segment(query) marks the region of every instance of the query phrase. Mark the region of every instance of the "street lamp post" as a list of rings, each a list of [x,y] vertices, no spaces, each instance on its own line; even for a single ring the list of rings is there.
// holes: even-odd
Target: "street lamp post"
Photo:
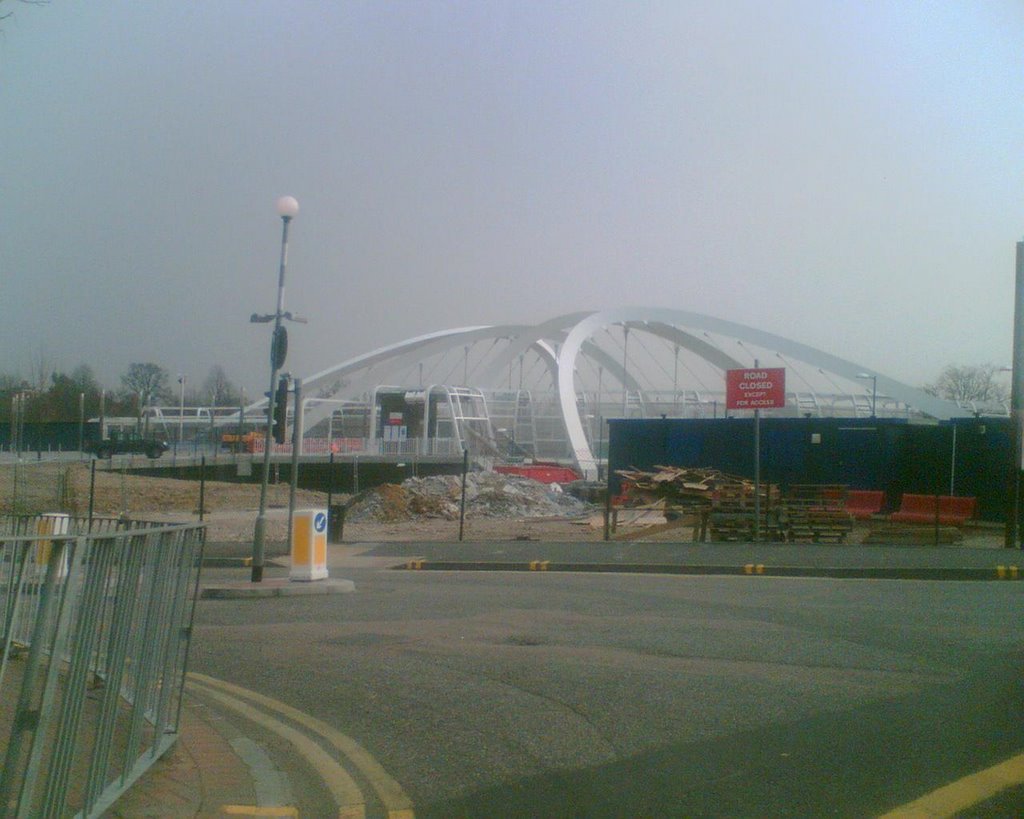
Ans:
[[[857,378],[864,379],[870,379],[872,383],[871,410],[871,417],[876,418],[877,377],[878,376],[871,374],[862,372],[862,373],[857,374]]]
[[[300,209],[297,200],[289,195],[277,199],[276,208],[282,220],[282,231],[276,311],[272,316],[251,315],[250,321],[258,323],[272,320],[274,324],[271,349],[271,372],[269,389],[267,395],[267,415],[264,439],[264,451],[259,508],[255,525],[251,574],[251,582],[262,582],[264,562],[266,523],[266,506],[274,406],[273,398],[280,367],[283,363],[282,346],[282,319],[286,317],[283,312],[289,225]]]
[[[1016,261],[1013,336],[1013,355],[1012,359],[1010,409],[1012,424],[1012,449],[1010,463],[1010,497],[1008,506],[1005,545],[1009,548],[1024,548],[1020,540],[1021,530],[1021,480],[1024,469],[1024,240],[1016,242]]]
[[[79,396],[79,437],[78,448],[80,453],[84,452],[84,434],[85,412],[85,393],[81,392]]]
[[[183,439],[184,396],[186,380],[185,374],[179,374],[178,378],[178,382],[180,386],[179,393],[179,419],[178,424],[177,447],[181,446]]]

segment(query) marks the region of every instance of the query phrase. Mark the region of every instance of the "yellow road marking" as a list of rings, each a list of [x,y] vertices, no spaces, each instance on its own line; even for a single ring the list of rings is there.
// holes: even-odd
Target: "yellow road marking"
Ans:
[[[532,560],[529,565],[531,571],[547,571],[549,566],[550,561],[546,560]]]
[[[883,815],[880,819],[941,819],[952,816],[992,797],[1004,789],[1024,783],[1024,754],[1020,754],[994,766],[966,777],[936,790],[914,801],[899,807]]]
[[[223,805],[221,809],[223,814],[257,817],[299,817],[298,810],[293,806],[270,807],[239,805]]]
[[[204,695],[210,697],[229,709],[241,714],[247,719],[273,732],[287,740],[302,754],[324,782],[340,811],[355,809],[359,811],[351,816],[365,816],[365,800],[356,782],[323,748],[296,729],[255,709],[248,703],[191,679],[189,684]],[[197,676],[189,673],[189,677]]]
[[[413,804],[398,782],[392,778],[378,762],[356,741],[320,720],[283,703],[253,691],[213,678],[193,672],[188,672],[189,681],[218,688],[277,712],[321,736],[356,766],[362,775],[370,782],[388,813],[390,819],[414,819]]]

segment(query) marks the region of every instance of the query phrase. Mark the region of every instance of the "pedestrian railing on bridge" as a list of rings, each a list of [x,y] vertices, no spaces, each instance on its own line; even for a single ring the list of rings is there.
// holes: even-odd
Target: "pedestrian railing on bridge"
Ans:
[[[34,517],[35,535],[28,519],[0,521],[0,741],[6,738],[0,771],[0,816],[99,816],[178,739],[181,703],[204,540],[202,525],[160,525],[121,521],[83,520],[43,515]]]

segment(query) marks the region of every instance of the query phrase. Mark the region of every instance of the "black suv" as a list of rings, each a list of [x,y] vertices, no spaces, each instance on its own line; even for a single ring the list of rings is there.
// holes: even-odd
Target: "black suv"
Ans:
[[[94,453],[97,458],[108,459],[115,454],[145,454],[148,458],[155,459],[160,457],[170,448],[167,442],[160,439],[146,438],[139,436],[128,436],[101,440],[88,441],[85,445],[85,450]]]

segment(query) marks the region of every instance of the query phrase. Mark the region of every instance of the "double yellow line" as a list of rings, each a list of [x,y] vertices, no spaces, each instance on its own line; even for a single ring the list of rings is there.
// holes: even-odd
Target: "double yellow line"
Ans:
[[[339,819],[362,819],[365,815],[365,797],[353,777],[311,735],[318,737],[354,766],[366,781],[370,783],[391,819],[414,819],[413,804],[401,787],[359,743],[320,720],[279,701],[245,688],[201,674],[191,672],[186,676],[189,689],[214,701],[289,742],[323,781],[337,806]],[[303,731],[271,715],[275,713],[302,727]]]
[[[1024,754],[1020,754],[994,766],[958,780],[916,800],[887,812],[879,819],[948,819],[995,796],[1003,790],[1024,784]]]

